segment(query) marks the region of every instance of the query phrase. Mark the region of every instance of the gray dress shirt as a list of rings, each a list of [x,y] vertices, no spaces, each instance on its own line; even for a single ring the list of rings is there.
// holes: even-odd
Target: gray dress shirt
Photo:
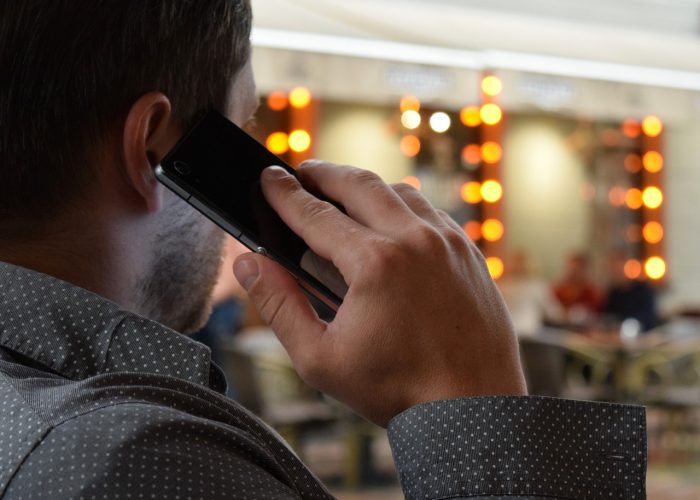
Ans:
[[[127,499],[154,498],[181,499],[225,499],[330,498],[330,494],[273,430],[245,409],[224,396],[225,380],[220,370],[211,363],[209,349],[161,325],[122,310],[113,303],[55,278],[0,262],[0,496],[11,499],[64,498]],[[644,499],[646,462],[644,410],[639,407],[566,401],[534,397],[489,397],[436,402],[412,408],[394,418],[387,429],[406,498],[422,499],[487,498],[589,498]]]

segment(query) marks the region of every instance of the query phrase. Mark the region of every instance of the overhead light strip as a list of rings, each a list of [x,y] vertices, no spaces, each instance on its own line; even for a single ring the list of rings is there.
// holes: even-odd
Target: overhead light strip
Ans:
[[[354,38],[292,31],[257,28],[252,31],[253,46],[380,60],[478,70],[490,69],[495,70],[502,69],[551,75],[692,91],[700,91],[700,73],[649,67],[504,51],[473,51],[372,39]]]

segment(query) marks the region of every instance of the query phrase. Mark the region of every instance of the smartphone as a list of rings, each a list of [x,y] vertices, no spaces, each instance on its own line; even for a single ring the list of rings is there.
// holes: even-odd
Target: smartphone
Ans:
[[[219,112],[209,112],[182,138],[155,169],[156,178],[163,184],[208,218],[251,250],[266,255],[279,263],[293,275],[312,302],[321,317],[332,318],[341,304],[347,290],[346,284],[334,266],[314,253],[281,219],[264,198],[260,180],[262,170],[273,165],[279,166],[296,176],[295,170]]]

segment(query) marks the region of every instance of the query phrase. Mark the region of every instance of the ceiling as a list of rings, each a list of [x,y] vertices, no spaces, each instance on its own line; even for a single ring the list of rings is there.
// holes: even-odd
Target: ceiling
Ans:
[[[700,72],[700,0],[351,0],[253,0],[255,23],[257,29],[314,33],[340,37],[381,40],[436,47],[475,51],[506,51],[617,64],[624,64],[693,72]]]

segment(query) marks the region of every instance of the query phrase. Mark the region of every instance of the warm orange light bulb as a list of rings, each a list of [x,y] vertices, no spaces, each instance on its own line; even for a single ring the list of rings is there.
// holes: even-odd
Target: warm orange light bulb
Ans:
[[[490,242],[494,242],[499,241],[503,236],[505,230],[503,224],[499,220],[493,219],[488,219],[483,223],[482,228],[482,235],[485,240]]]
[[[495,76],[492,75],[485,77],[482,81],[481,87],[484,94],[488,96],[493,97],[497,96],[501,93],[503,89],[503,85],[501,80]]]
[[[408,176],[403,179],[403,183],[407,184],[419,191],[422,189],[422,183],[418,177],[414,176]]]
[[[636,280],[641,276],[642,272],[642,266],[641,262],[635,259],[630,259],[625,263],[624,270],[625,275],[628,279],[632,280]]]
[[[665,275],[667,270],[666,262],[660,257],[656,256],[648,259],[645,264],[645,271],[648,277],[653,280],[658,280],[662,279]]]
[[[481,150],[482,157],[484,162],[488,164],[496,164],[501,161],[502,157],[502,148],[499,144],[495,142],[490,141],[483,144]]]
[[[636,154],[628,154],[625,159],[625,169],[630,173],[635,174],[640,172],[642,168],[642,159]]]
[[[416,112],[420,111],[421,107],[421,102],[417,97],[413,96],[406,96],[401,99],[400,106],[401,112],[404,113],[408,111],[412,111]]]
[[[470,204],[477,204],[482,201],[481,184],[477,182],[472,181],[464,184],[461,189],[461,197],[464,202]]]
[[[649,116],[644,119],[642,124],[642,128],[645,134],[649,137],[658,137],[663,131],[664,127],[662,121],[658,117],[654,116]]]
[[[642,199],[644,206],[650,209],[656,209],[660,207],[663,203],[664,197],[662,191],[658,187],[652,186],[646,188],[643,192]]]
[[[267,104],[270,109],[274,111],[282,111],[287,107],[288,103],[288,97],[286,93],[281,91],[275,91],[270,94],[267,99]]]
[[[638,188],[632,188],[627,191],[625,198],[625,202],[628,207],[633,210],[636,210],[641,208],[643,204],[642,193]]]
[[[663,240],[665,231],[663,226],[658,222],[653,221],[646,224],[643,229],[643,234],[645,241],[651,244],[657,244]]]
[[[494,280],[498,280],[503,276],[505,269],[504,265],[502,260],[496,257],[490,257],[486,259],[486,263],[490,274]]]
[[[296,87],[290,92],[289,97],[289,101],[292,107],[298,109],[302,109],[307,107],[310,105],[312,98],[311,92],[307,88],[303,87]]]
[[[481,226],[480,222],[474,221],[468,221],[464,226],[464,230],[470,240],[475,241],[480,240],[482,235]]]
[[[460,113],[460,119],[463,124],[468,127],[474,128],[480,126],[482,122],[481,117],[481,111],[479,107],[469,106],[462,109]]]
[[[622,126],[623,133],[630,139],[634,139],[640,136],[643,129],[638,121],[633,119],[629,119],[624,122]]]
[[[480,146],[476,144],[471,144],[464,147],[462,151],[462,159],[465,164],[478,165],[482,160],[482,151]]]
[[[481,119],[484,123],[491,126],[499,124],[502,121],[503,115],[502,109],[498,105],[491,103],[483,105],[480,112]]]
[[[410,135],[406,135],[401,140],[400,147],[402,154],[408,157],[416,157],[420,153],[421,149],[421,141],[416,136]]]
[[[664,158],[659,152],[655,151],[649,151],[644,155],[643,160],[643,165],[646,170],[651,173],[658,173],[663,169],[664,165]]]
[[[281,155],[286,153],[289,149],[289,138],[287,134],[283,132],[276,132],[267,137],[266,144],[267,148],[273,153],[277,155]]]
[[[289,146],[294,152],[301,153],[305,152],[310,149],[312,142],[311,136],[308,131],[302,130],[294,130],[289,136]]]
[[[503,190],[502,186],[499,182],[492,180],[484,182],[481,188],[481,195],[484,201],[491,203],[495,203],[501,200],[503,195]]]

